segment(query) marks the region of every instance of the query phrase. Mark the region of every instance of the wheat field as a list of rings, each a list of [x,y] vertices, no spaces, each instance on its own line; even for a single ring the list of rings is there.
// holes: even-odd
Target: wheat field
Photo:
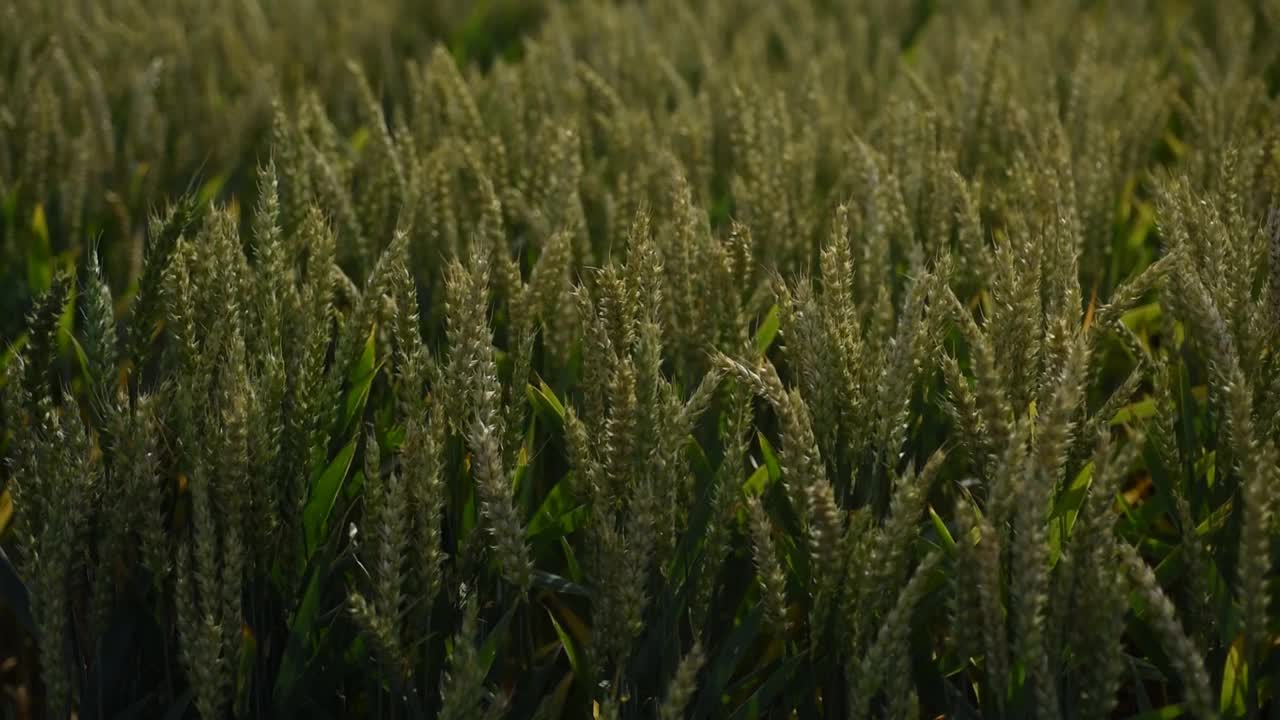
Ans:
[[[1280,541],[1280,3],[1275,0],[433,0],[3,0],[0,24],[0,718],[780,719],[1280,718],[1280,609],[1272,600]]]

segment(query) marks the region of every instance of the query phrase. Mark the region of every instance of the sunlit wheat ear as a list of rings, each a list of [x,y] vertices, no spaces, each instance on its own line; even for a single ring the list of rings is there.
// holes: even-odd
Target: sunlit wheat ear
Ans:
[[[572,254],[571,235],[562,231],[554,234],[543,248],[525,291],[525,301],[543,326],[544,345],[560,363],[567,360],[575,339],[571,313],[564,311],[572,306]]]
[[[1229,435],[1232,450],[1236,454],[1241,485],[1241,498],[1244,504],[1240,543],[1237,588],[1243,608],[1243,625],[1248,651],[1251,656],[1260,651],[1261,631],[1270,601],[1270,592],[1263,581],[1268,572],[1266,529],[1270,524],[1274,499],[1273,480],[1275,474],[1277,452],[1274,440],[1260,438],[1255,418],[1251,383],[1244,375],[1235,339],[1196,270],[1185,257],[1171,277],[1170,286],[1179,293],[1176,307],[1188,324],[1198,332],[1210,361],[1211,389],[1224,412],[1223,423]]]
[[[63,394],[60,405],[55,405],[48,396],[38,396],[18,378],[25,363],[19,356],[8,373],[5,400],[5,417],[17,420],[13,442],[16,447],[8,454],[10,471],[17,473],[6,485],[13,501],[28,509],[13,529],[17,541],[15,570],[28,582],[31,618],[42,637],[60,649],[74,630],[69,624],[70,592],[80,563],[74,549],[84,541],[90,514],[100,492],[101,464],[94,459],[92,441],[69,396]],[[46,685],[45,704],[50,715],[64,716],[76,706],[76,685],[69,669],[71,660],[59,649],[41,657],[41,671]]]
[[[1188,638],[1177,618],[1174,605],[1160,587],[1151,569],[1132,546],[1121,544],[1121,555],[1125,569],[1135,591],[1144,602],[1149,619],[1168,655],[1171,663],[1180,674],[1184,686],[1185,702],[1197,717],[1217,718],[1217,709],[1213,703],[1208,676],[1199,651]]]
[[[697,688],[697,677],[706,659],[701,643],[695,643],[681,661],[668,687],[666,696],[659,709],[658,716],[660,720],[678,720],[684,717],[686,709]]]
[[[734,550],[737,527],[734,520],[739,504],[739,478],[744,477],[751,443],[750,431],[753,421],[752,396],[737,384],[727,387],[725,404],[727,415],[723,428],[724,458],[714,480],[715,484],[711,491],[711,510],[706,539],[707,567],[720,566]],[[704,578],[696,605],[699,609],[710,611],[710,602],[718,584],[715,580]],[[775,614],[774,620],[782,619],[782,615]]]
[[[898,594],[892,610],[888,613],[861,661],[850,666],[850,694],[849,703],[852,717],[861,718],[868,717],[868,710],[878,690],[883,688],[892,706],[899,707],[901,703],[911,703],[916,694],[910,688],[911,679],[907,649],[912,613],[926,592],[928,579],[941,559],[938,553],[932,553],[918,566],[911,578]]]
[[[397,215],[405,202],[406,180],[402,157],[389,129],[381,105],[362,69],[353,61],[348,63],[348,71],[353,81],[359,101],[360,121],[371,137],[359,174],[359,191],[354,199],[363,224],[369,234],[365,241],[369,243],[368,252],[377,252],[384,239],[393,232]],[[371,256],[364,261],[371,261]]]
[[[129,492],[138,513],[137,521],[143,566],[151,573],[153,586],[159,591],[167,591],[173,568],[172,553],[172,540],[169,534],[167,509],[174,492],[172,479],[165,476],[162,464],[163,427],[158,414],[158,399],[148,396],[139,396],[128,431],[131,436],[127,455]]]
[[[871,559],[872,565],[866,572],[872,586],[879,587],[896,587],[904,582],[909,566],[911,547],[916,539],[918,528],[932,484],[946,457],[944,451],[938,450],[918,472],[910,465],[902,476],[895,479],[888,515],[874,544]],[[879,600],[871,607],[878,609],[885,607],[885,601]]]
[[[488,265],[486,256],[478,251],[472,255],[469,270],[456,261],[450,268],[447,286],[450,351],[448,372],[454,385],[453,410],[461,415],[453,417],[472,454],[472,469],[491,548],[505,579],[522,590],[529,588],[532,569],[522,525],[510,494],[502,444],[503,440],[502,393],[497,374],[488,315]]]
[[[1265,236],[1267,241],[1268,273],[1268,286],[1269,302],[1273,336],[1280,336],[1280,206],[1274,206],[1269,209],[1265,231]]]
[[[772,535],[772,525],[758,498],[752,497],[748,501],[752,546],[752,556],[755,564],[757,580],[769,623],[779,634],[785,634],[787,630],[786,576],[779,560]]]
[[[463,602],[461,623],[453,640],[447,668],[441,677],[440,692],[442,705],[440,716],[450,720],[485,719],[501,717],[505,709],[505,698],[490,692],[486,685],[486,674],[481,662],[477,599],[469,595]]]
[[[115,316],[111,291],[105,280],[97,247],[93,246],[90,253],[87,270],[87,280],[82,291],[84,296],[83,313],[85,324],[85,351],[100,392],[108,396],[99,399],[105,400],[113,394],[119,355]]]
[[[365,537],[369,547],[365,564],[372,576],[372,596],[369,601],[358,595],[352,597],[352,608],[376,641],[383,655],[382,660],[395,668],[404,664],[402,630],[399,622],[404,602],[404,568],[409,546],[407,488],[397,471],[384,472],[382,460],[375,433],[367,432],[365,440],[364,474],[365,478]]]
[[[1141,437],[1134,438],[1134,443],[1116,451],[1108,429],[1100,429],[1096,434],[1090,493],[1071,539],[1073,547],[1068,550],[1077,568],[1076,586],[1073,590],[1075,613],[1082,622],[1067,625],[1066,641],[1078,658],[1077,670],[1089,680],[1076,685],[1074,705],[1095,715],[1110,713],[1118,700],[1117,693],[1123,674],[1123,629],[1127,600],[1124,589],[1124,571],[1119,559],[1119,539],[1113,531],[1116,518],[1114,502],[1122,487],[1123,480],[1144,444]]]

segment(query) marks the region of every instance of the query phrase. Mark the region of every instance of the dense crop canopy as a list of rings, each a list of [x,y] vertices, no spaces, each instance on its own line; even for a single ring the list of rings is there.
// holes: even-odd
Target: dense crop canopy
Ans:
[[[1278,707],[1280,604],[1272,602],[1280,527],[1280,4],[1274,0],[1075,1],[725,0],[416,2],[409,0],[6,0],[0,6],[0,709],[4,717],[753,718],[1255,718]]]

